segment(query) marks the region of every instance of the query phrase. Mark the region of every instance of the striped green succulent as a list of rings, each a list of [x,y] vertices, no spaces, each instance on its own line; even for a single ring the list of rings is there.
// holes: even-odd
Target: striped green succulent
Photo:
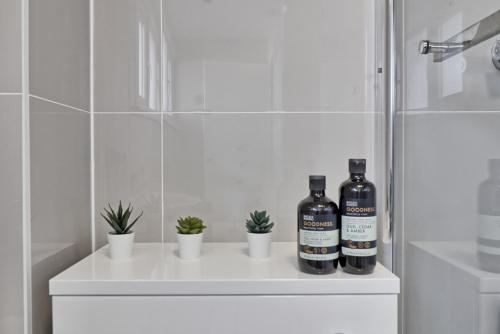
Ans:
[[[206,227],[203,223],[202,219],[196,217],[186,216],[188,217],[180,218],[177,220],[178,226],[176,226],[177,230],[179,234],[198,234],[203,232],[203,231]]]
[[[270,217],[265,210],[263,211],[255,211],[250,214],[251,219],[246,220],[246,226],[249,233],[256,233],[261,234],[270,233],[274,224],[273,222],[269,223]]]
[[[108,204],[109,210],[104,208],[106,215],[100,213],[107,223],[111,226],[114,231],[114,234],[127,234],[133,232],[131,229],[137,222],[143,214],[143,212],[137,217],[129,224],[129,220],[131,216],[133,209],[130,203],[126,210],[123,210],[122,203],[120,200],[118,208],[115,212],[109,203]]]

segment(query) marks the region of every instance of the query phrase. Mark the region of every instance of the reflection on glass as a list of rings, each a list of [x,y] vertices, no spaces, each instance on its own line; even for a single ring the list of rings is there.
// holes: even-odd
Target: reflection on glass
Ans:
[[[149,34],[149,98],[148,105],[151,110],[157,110],[158,96],[157,98],[158,89],[157,85],[158,81],[158,65],[156,59],[156,44],[152,31]]]
[[[320,111],[373,110],[374,102],[375,30],[373,1],[346,2],[317,0],[304,1],[290,0],[225,0],[211,1],[189,0],[163,0],[164,45],[168,43],[168,63],[172,63],[174,82],[171,99],[162,98],[172,102],[172,110],[177,111],[258,112],[273,110],[302,111]],[[168,94],[167,88],[163,88],[163,94]]]
[[[145,46],[145,27],[143,22],[139,20],[138,25],[138,93],[140,97],[145,98],[145,75],[146,71],[145,54],[146,51]]]
[[[434,241],[422,242],[410,242],[406,259],[412,263],[406,270],[405,309],[405,329],[404,334],[497,334],[500,330],[498,314],[500,310],[500,275],[480,270],[478,264],[475,249],[475,242],[469,241]]]
[[[500,273],[500,159],[489,159],[489,178],[480,184],[478,192],[478,225],[477,248],[479,264],[483,270]]]
[[[466,67],[466,60],[462,53],[442,63],[441,64],[440,72],[441,86],[440,99],[444,99],[455,94],[461,94],[464,90],[463,78]],[[450,36],[463,28],[463,13],[458,13],[442,24],[441,31],[443,36]]]
[[[432,201],[440,203],[435,207],[447,213],[438,220],[431,219],[431,225],[423,225],[429,230],[429,234],[422,236],[417,241],[409,240],[405,253],[406,269],[404,273],[405,285],[404,295],[405,313],[405,334],[418,334],[422,333],[439,334],[495,334],[500,333],[500,170],[500,159],[488,159],[489,175],[478,185],[477,202],[477,221],[476,232],[468,237],[464,234],[460,237],[453,236],[454,230],[466,231],[475,223],[461,218],[469,216],[467,211],[472,211],[474,203],[463,207],[457,212],[458,207],[453,207],[453,202],[459,194],[442,197],[433,197]],[[446,215],[451,215],[453,224],[447,234],[434,233],[450,217]],[[470,175],[462,175],[461,183],[466,183]],[[406,236],[411,239],[418,232],[414,232]],[[480,170],[474,169],[476,175],[483,174]],[[443,191],[443,179],[438,177]]]

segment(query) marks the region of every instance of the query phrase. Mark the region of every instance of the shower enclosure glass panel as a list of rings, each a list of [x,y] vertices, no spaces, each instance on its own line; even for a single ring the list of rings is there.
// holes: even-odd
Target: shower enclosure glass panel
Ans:
[[[433,54],[421,54],[421,41],[444,42],[461,42],[451,38],[499,10],[498,0],[462,1],[405,0],[397,2],[399,57],[399,107],[396,117],[396,271],[403,279],[401,330],[406,334],[428,333],[479,334],[491,334],[500,332],[500,253],[500,185],[499,170],[500,144],[500,72],[492,62],[492,50],[500,36],[495,36],[445,59],[435,63]],[[481,29],[472,27],[466,34],[479,34]]]

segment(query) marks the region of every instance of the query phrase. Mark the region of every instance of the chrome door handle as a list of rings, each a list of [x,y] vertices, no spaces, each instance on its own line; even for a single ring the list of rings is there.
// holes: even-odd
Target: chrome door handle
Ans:
[[[433,62],[442,62],[458,54],[483,42],[496,35],[500,34],[500,10],[497,11],[472,25],[466,28],[461,32],[449,38],[441,43],[437,43],[427,40],[420,41],[418,52],[422,54],[434,54]]]
[[[419,43],[419,50],[418,50],[420,54],[451,53],[455,53],[464,49],[469,41],[458,43],[440,43],[432,42],[428,40],[424,40]]]

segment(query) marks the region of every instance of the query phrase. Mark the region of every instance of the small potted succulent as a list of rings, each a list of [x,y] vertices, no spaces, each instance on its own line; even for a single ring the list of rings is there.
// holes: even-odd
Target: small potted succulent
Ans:
[[[176,226],[177,230],[177,236],[179,248],[179,254],[180,258],[188,260],[191,259],[197,259],[200,255],[201,248],[203,235],[203,231],[206,227],[203,223],[202,219],[195,217],[191,217],[189,216],[184,218],[180,218],[177,220],[178,226]]]
[[[108,205],[109,209],[104,208],[105,214],[101,213],[101,215],[114,231],[109,232],[107,236],[109,245],[110,257],[113,259],[128,259],[132,252],[135,233],[130,229],[136,224],[143,214],[143,212],[129,224],[129,222],[133,209],[130,204],[126,210],[123,210],[122,204],[120,200],[118,208],[115,212],[109,203]]]
[[[249,256],[253,258],[266,258],[270,256],[271,234],[274,223],[270,221],[270,217],[266,211],[255,211],[249,215],[251,219],[246,220],[248,245],[249,251]]]

